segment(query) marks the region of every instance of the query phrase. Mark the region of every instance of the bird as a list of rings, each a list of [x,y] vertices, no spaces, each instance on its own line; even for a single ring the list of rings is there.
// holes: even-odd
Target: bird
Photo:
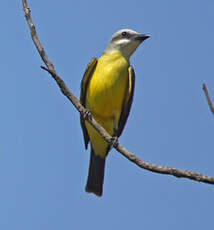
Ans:
[[[108,144],[92,126],[85,119],[83,114],[80,115],[80,122],[83,134],[86,150],[90,141],[90,154],[90,158],[88,176],[85,191],[101,197],[103,192],[104,171],[106,158],[113,145],[121,135],[129,115],[133,99],[135,84],[135,72],[129,61],[130,57],[141,43],[151,36],[148,34],[142,34],[130,29],[122,29],[113,34],[106,48],[99,59],[94,57],[89,61],[81,82],[80,102],[85,107],[87,112],[112,136],[112,144]]]

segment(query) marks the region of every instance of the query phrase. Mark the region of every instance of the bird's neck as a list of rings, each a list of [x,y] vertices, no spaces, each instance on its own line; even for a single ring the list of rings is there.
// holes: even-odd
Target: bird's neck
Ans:
[[[102,57],[109,59],[114,59],[116,61],[117,59],[121,59],[121,58],[126,60],[127,63],[129,63],[129,60],[130,56],[126,55],[119,50],[117,49],[108,49],[108,48],[103,52]]]

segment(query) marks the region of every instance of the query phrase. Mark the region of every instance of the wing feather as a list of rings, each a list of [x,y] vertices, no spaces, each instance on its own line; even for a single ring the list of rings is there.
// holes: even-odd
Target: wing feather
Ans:
[[[88,84],[94,71],[97,64],[97,58],[92,58],[88,64],[81,82],[81,87],[80,100],[81,104],[85,107],[86,97],[86,95]],[[85,122],[82,116],[80,114],[80,121],[84,139],[85,147],[87,149],[89,141],[89,137],[85,124]]]
[[[123,103],[122,110],[120,117],[119,123],[118,125],[117,136],[119,137],[121,134],[124,128],[128,117],[130,112],[131,107],[133,100],[135,84],[135,74],[134,70],[132,66],[130,66],[128,70],[129,76],[128,86],[127,89],[126,96]]]

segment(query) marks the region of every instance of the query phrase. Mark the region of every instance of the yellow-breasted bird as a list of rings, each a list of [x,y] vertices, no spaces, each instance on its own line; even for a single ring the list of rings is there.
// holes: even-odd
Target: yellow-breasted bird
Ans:
[[[81,91],[80,100],[83,106],[88,109],[95,120],[104,127],[107,132],[113,137],[118,138],[121,134],[123,130],[129,114],[133,98],[135,82],[135,75],[132,66],[130,66],[129,59],[138,46],[145,40],[150,37],[148,34],[141,34],[129,29],[123,29],[113,34],[113,35],[105,50],[100,58],[92,58],[87,67],[81,83]],[[105,159],[111,147],[86,120],[85,122],[82,116],[80,117],[86,149],[90,140],[91,148],[90,161],[87,184],[85,190],[90,193],[94,193],[98,196],[102,196],[104,175]]]

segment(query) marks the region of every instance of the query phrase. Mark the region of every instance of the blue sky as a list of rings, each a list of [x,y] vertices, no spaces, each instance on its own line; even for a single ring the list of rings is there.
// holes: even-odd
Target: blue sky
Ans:
[[[22,10],[21,1],[4,1],[0,4],[3,10],[0,15],[1,25],[1,73],[0,96],[1,105],[0,160],[0,228],[5,230],[18,229],[24,230],[93,229],[175,229],[213,229],[214,186],[153,173],[138,168],[114,150],[111,151],[107,159],[103,197],[100,199],[84,192],[88,169],[89,152],[85,151],[79,121],[79,115],[68,100],[62,95],[55,83],[47,73],[39,68],[43,64],[33,45]],[[171,1],[167,0],[100,1],[96,0],[86,1],[67,1],[46,0],[42,1],[28,1],[39,36],[57,71],[75,95],[79,96],[80,82],[86,66],[91,57],[100,56],[112,34],[120,28],[130,28],[143,33],[151,33],[151,38],[141,45],[130,60],[136,71],[136,88],[132,110],[123,134],[119,142],[142,159],[152,163],[190,170],[214,176],[213,164],[214,160],[213,148],[214,118],[210,112],[202,90],[202,83],[205,82],[214,101],[214,32],[213,28],[214,14],[214,2],[210,0]]]

